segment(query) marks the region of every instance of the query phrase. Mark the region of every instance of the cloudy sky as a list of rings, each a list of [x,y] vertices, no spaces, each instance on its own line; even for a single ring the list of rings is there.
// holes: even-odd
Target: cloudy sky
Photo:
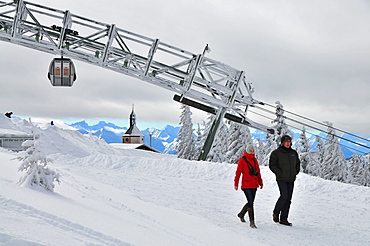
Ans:
[[[75,14],[106,23],[115,24],[120,28],[152,38],[158,38],[164,42],[197,54],[202,52],[207,43],[211,48],[211,52],[206,55],[210,58],[219,61],[246,72],[247,80],[253,83],[255,89],[254,98],[272,105],[278,100],[284,105],[284,109],[320,122],[329,121],[337,128],[347,131],[370,135],[370,28],[370,2],[366,0],[284,0],[178,0],[174,1],[114,0],[109,1],[73,0],[54,1],[34,0],[39,4],[63,10],[69,10]],[[91,122],[102,120],[114,122],[121,126],[127,126],[132,103],[135,105],[139,128],[179,123],[180,105],[172,100],[173,93],[139,80],[75,60],[78,78],[72,88],[56,88],[51,86],[46,76],[49,63],[53,59],[52,55],[0,41],[0,69],[1,75],[0,112],[13,111],[15,116],[28,117],[38,117],[70,121],[87,120]],[[205,114],[193,109],[193,124],[207,118]],[[249,117],[269,125],[271,120],[259,118],[251,113]]]

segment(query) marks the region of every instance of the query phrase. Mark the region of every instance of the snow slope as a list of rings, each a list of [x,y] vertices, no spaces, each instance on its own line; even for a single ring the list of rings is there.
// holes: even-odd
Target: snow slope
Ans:
[[[16,172],[20,163],[16,160],[12,160],[17,154],[0,148],[0,245],[21,246],[100,245],[289,245],[370,245],[370,188],[324,180],[300,173],[297,179],[289,218],[294,226],[288,227],[273,223],[271,216],[273,207],[278,195],[278,189],[271,171],[262,165],[261,171],[264,182],[264,189],[258,190],[255,204],[257,229],[251,229],[247,223],[241,223],[236,215],[245,202],[245,198],[242,192],[233,190],[233,178],[236,166],[225,163],[213,163],[181,160],[172,155],[159,154],[137,150],[115,149],[93,135],[83,135],[76,131],[65,129],[56,126],[40,125],[36,130],[43,142],[44,151],[55,161],[48,166],[60,173],[61,183],[56,185],[54,194],[36,187],[29,188],[16,184],[23,173]],[[20,119],[6,119],[0,116],[0,128],[28,131],[28,123]]]

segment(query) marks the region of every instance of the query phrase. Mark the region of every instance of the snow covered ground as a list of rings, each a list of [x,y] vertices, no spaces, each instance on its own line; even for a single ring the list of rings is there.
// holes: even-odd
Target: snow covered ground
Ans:
[[[11,160],[17,155],[0,147],[0,245],[14,246],[105,245],[298,245],[370,245],[370,188],[324,180],[300,173],[297,178],[289,220],[293,223],[292,228],[272,223],[272,210],[278,195],[278,189],[272,174],[267,167],[262,166],[261,171],[264,182],[264,189],[258,190],[255,205],[257,230],[250,228],[247,223],[241,223],[236,215],[245,203],[245,198],[242,192],[233,190],[233,179],[236,166],[225,163],[215,163],[181,160],[174,156],[135,150],[117,149],[90,135],[83,135],[76,131],[46,124],[39,124],[37,131],[43,144],[44,150],[53,161],[48,167],[59,172],[61,183],[55,187],[55,192],[47,192],[41,188],[22,186],[16,184],[23,173],[17,172],[20,163],[16,160]],[[27,131],[27,120],[0,118],[0,128]]]

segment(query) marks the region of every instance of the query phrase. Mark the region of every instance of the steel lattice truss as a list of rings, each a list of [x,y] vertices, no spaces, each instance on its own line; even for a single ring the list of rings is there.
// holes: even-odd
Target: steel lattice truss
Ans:
[[[102,67],[137,78],[172,91],[176,93],[174,99],[181,102],[209,112],[215,114],[223,110],[226,118],[261,130],[268,131],[267,127],[247,119],[246,115],[247,107],[262,103],[252,98],[253,89],[250,84],[246,82],[245,73],[220,62],[204,57],[209,45],[207,45],[202,54],[195,54],[165,43],[159,40],[146,37],[120,28],[115,25],[111,25],[76,15],[67,10],[63,11],[21,0],[8,2],[0,1],[0,40],[12,43],[56,55],[61,55]]]

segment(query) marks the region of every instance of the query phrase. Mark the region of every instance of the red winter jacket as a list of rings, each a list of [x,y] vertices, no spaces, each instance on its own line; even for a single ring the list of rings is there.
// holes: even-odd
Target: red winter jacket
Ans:
[[[237,169],[235,175],[234,182],[234,186],[238,186],[239,182],[240,176],[242,173],[241,189],[250,188],[258,188],[258,186],[262,186],[263,182],[261,177],[259,165],[257,160],[254,155],[255,154],[249,154],[245,152],[243,152],[242,156],[245,156],[249,163],[257,170],[258,174],[258,176],[248,174],[250,169],[249,166],[246,162],[243,157],[239,159]]]

